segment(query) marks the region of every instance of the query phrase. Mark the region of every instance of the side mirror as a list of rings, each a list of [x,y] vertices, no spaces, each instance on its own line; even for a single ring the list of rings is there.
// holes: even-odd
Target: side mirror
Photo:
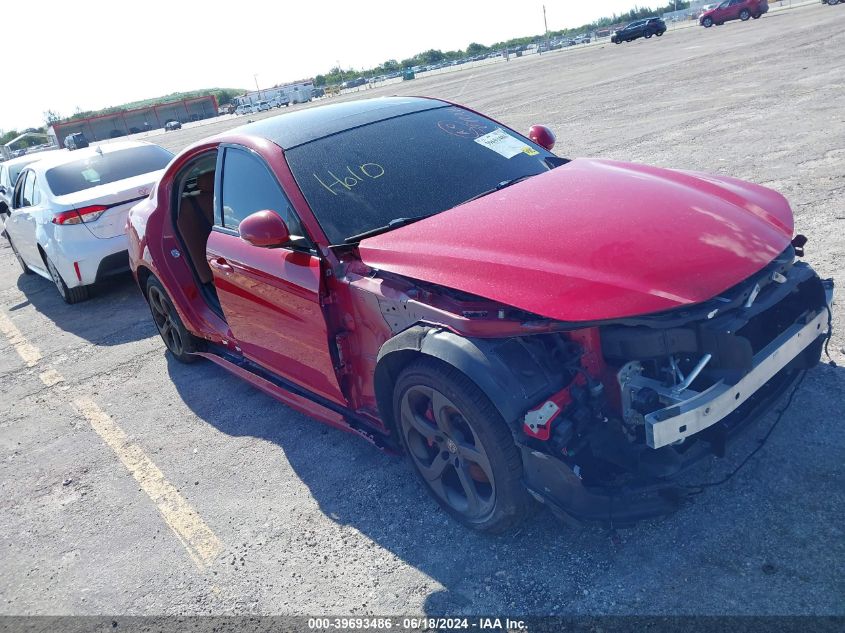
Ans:
[[[240,222],[238,228],[241,239],[254,246],[269,248],[282,246],[288,244],[291,238],[288,228],[280,216],[271,210],[261,210],[250,215]]]
[[[556,142],[556,138],[553,132],[547,127],[543,125],[533,125],[529,130],[528,137],[533,141],[542,147],[550,151],[552,150]]]
[[[4,185],[0,185],[0,194],[1,194],[5,195],[7,192],[6,188]]]

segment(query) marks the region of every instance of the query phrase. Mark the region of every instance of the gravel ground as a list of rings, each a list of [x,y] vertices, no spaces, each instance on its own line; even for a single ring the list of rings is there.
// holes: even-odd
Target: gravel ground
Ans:
[[[825,364],[810,373],[766,447],[729,484],[708,491],[674,516],[625,530],[565,527],[544,512],[510,535],[490,539],[464,530],[437,511],[402,459],[381,454],[363,441],[321,425],[285,407],[206,361],[188,367],[168,360],[141,296],[128,278],[101,286],[89,302],[66,307],[46,279],[20,273],[4,240],[0,253],[0,346],[0,504],[0,614],[462,614],[845,614],[843,528],[845,370]],[[521,130],[540,122],[557,130],[559,155],[604,157],[734,175],[779,189],[792,201],[799,231],[809,236],[808,260],[845,289],[845,51],[844,8],[812,5],[707,30],[687,29],[621,46],[605,45],[514,60],[370,90],[367,94],[426,94],[462,102]],[[219,542],[201,563],[194,561],[146,492],[72,402],[88,397],[126,433],[121,445],[140,448]],[[701,482],[719,478],[752,449],[775,417],[771,414],[751,430],[726,459],[704,463],[695,475]],[[174,150],[243,120],[227,117],[148,138]],[[29,367],[14,350],[10,322],[41,356]],[[845,364],[843,333],[838,328],[829,347],[835,362]],[[51,369],[65,380],[46,388]],[[835,324],[843,324],[841,301],[835,309]]]

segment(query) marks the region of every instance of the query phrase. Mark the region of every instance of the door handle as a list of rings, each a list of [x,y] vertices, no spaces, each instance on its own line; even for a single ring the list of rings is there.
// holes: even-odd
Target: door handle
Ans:
[[[213,268],[221,272],[226,273],[230,273],[234,271],[233,267],[227,263],[225,259],[219,257],[209,261],[209,265]]]

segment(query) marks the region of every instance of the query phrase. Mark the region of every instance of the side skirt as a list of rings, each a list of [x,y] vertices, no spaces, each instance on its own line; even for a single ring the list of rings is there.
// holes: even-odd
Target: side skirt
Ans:
[[[382,450],[391,453],[400,452],[395,440],[378,429],[374,428],[372,423],[367,417],[324,398],[267,370],[259,365],[243,357],[235,355],[221,347],[208,343],[208,350],[195,354],[208,359],[252,384],[266,393],[294,409],[341,430],[359,435]]]

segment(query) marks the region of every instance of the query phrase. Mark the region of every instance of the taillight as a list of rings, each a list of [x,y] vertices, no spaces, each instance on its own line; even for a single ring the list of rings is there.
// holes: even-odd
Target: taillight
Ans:
[[[59,225],[72,225],[96,221],[109,207],[101,205],[91,205],[80,209],[67,211],[58,213],[53,217],[52,222]]]

